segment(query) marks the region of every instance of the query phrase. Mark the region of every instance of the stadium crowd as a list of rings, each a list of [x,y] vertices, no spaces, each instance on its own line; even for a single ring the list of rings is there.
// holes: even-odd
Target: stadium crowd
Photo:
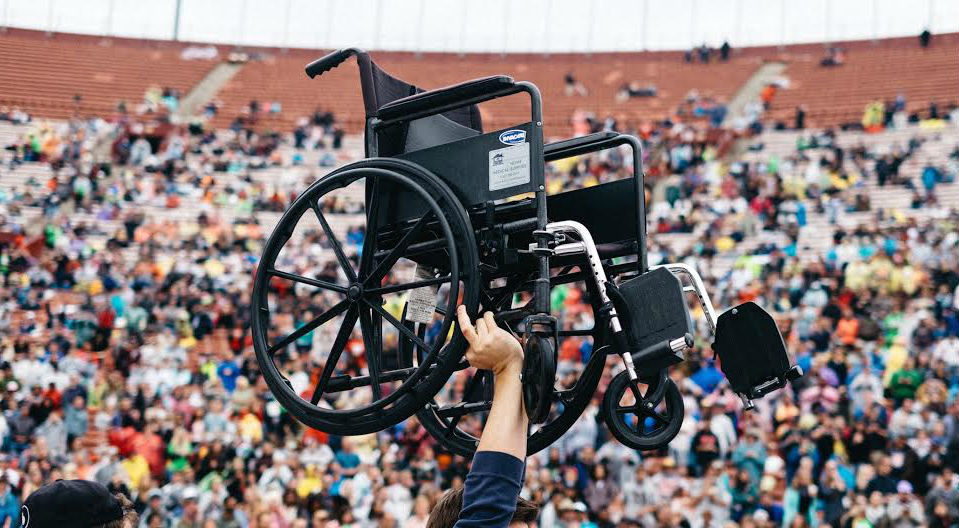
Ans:
[[[144,528],[422,527],[442,491],[462,483],[469,461],[443,452],[414,418],[376,435],[334,437],[299,426],[272,397],[258,371],[249,334],[251,279],[266,231],[255,220],[260,211],[282,211],[296,194],[320,174],[319,167],[346,159],[331,115],[320,112],[301,121],[292,137],[256,134],[239,122],[229,132],[175,127],[160,141],[152,140],[137,120],[78,120],[57,126],[35,120],[4,153],[0,174],[11,174],[25,164],[48,164],[50,179],[0,190],[0,232],[11,234],[0,243],[0,438],[0,527],[18,527],[20,501],[40,485],[61,478],[94,478],[135,501]],[[722,142],[702,128],[669,122],[634,127],[645,144],[651,227],[657,233],[693,233],[696,243],[680,250],[655,235],[650,250],[652,263],[685,260],[702,269],[717,307],[754,300],[773,312],[805,377],[744,413],[702,338],[673,375],[684,395],[686,416],[681,433],[663,452],[637,453],[614,441],[598,417],[602,390],[565,437],[528,461],[523,495],[542,504],[540,527],[740,526],[949,527],[959,522],[959,205],[938,202],[935,185],[956,180],[959,149],[946,159],[929,160],[930,174],[899,174],[899,166],[926,141],[956,141],[946,135],[927,136],[888,152],[838,147],[833,131],[810,132],[786,159],[722,161]],[[919,221],[875,211],[873,221],[850,230],[833,223],[833,247],[823,254],[807,255],[795,243],[808,215],[870,210],[861,184],[880,180],[918,194],[916,206],[941,212]],[[594,184],[630,173],[629,157],[616,150],[551,166],[550,192]],[[286,350],[285,370],[295,387],[308,383],[321,364],[312,355],[332,337],[315,331]],[[571,325],[591,322],[583,293],[573,284],[554,291],[553,311]],[[561,349],[562,368],[575,373],[590,352],[590,342],[569,337]],[[159,220],[150,211],[178,209],[186,201],[203,203],[193,219]],[[315,166],[275,182],[256,178],[258,170],[307,164]],[[786,240],[740,251],[744,240],[762,232],[786,232]],[[334,213],[351,213],[362,204],[329,204]],[[736,254],[735,264],[719,274],[718,259]],[[299,249],[326,241],[318,234],[305,237]],[[363,231],[350,231],[349,246],[361,246]],[[100,227],[108,221],[122,223],[115,232]]]

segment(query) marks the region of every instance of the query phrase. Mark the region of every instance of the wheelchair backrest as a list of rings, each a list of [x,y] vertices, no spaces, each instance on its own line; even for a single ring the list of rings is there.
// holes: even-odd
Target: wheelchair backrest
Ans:
[[[367,157],[397,157],[418,164],[446,182],[466,208],[544,189],[544,176],[541,98],[538,89],[530,83],[516,82],[508,76],[494,76],[476,79],[455,85],[427,91],[390,75],[372,61],[367,53],[354,47],[336,51],[308,65],[305,72],[312,78],[334,68],[352,56],[357,58],[366,115],[365,146]],[[531,103],[530,121],[505,129],[484,133],[477,103],[520,93],[528,93]],[[377,192],[387,201],[395,204],[386,215],[379,215],[381,222],[388,223],[410,219],[418,212],[407,207],[407,196],[381,188]]]
[[[376,115],[378,110],[389,103],[425,91],[420,88],[397,78],[384,71],[366,53],[357,55],[367,125],[365,133],[366,156],[370,157],[377,156],[391,157],[482,134],[482,119],[477,105],[471,105],[451,110],[442,114],[430,116],[404,124],[376,131],[371,130],[369,123]]]

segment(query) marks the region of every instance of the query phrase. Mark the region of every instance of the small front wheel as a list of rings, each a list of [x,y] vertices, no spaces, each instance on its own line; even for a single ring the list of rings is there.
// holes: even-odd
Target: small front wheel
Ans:
[[[614,377],[606,391],[603,402],[603,415],[612,434],[622,443],[631,448],[641,450],[656,450],[666,446],[678,433],[682,425],[684,414],[684,405],[681,393],[673,381],[663,373],[648,383],[644,394],[631,387],[628,373],[624,371]]]
[[[549,338],[533,333],[526,341],[524,348],[524,357],[522,373],[522,383],[524,404],[530,423],[535,424],[541,424],[548,418],[553,401],[553,393],[556,375],[556,353]]]

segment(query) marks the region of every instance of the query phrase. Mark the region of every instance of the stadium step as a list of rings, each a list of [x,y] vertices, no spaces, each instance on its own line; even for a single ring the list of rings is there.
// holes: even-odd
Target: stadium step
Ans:
[[[747,105],[751,102],[758,101],[763,88],[778,78],[786,68],[786,64],[781,62],[767,62],[759,67],[752,75],[737,91],[733,96],[728,105],[728,112],[722,126],[733,126],[745,116]]]

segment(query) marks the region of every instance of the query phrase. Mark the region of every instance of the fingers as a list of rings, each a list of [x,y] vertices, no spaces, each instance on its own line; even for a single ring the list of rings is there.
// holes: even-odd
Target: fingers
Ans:
[[[466,310],[465,306],[461,305],[457,308],[457,314],[460,330],[466,340],[471,344],[478,338],[477,332],[472,323]]]
[[[482,338],[486,336],[490,330],[485,320],[481,317],[475,321],[475,326],[477,335]]]
[[[495,320],[493,313],[488,311],[483,314],[483,318],[487,325],[488,330],[492,332],[492,331],[496,330],[498,326]]]

